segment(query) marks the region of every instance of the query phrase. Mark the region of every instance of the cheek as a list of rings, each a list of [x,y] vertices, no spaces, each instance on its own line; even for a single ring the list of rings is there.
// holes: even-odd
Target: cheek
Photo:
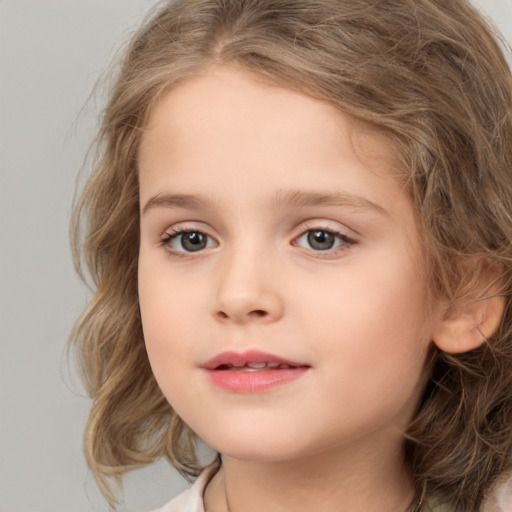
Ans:
[[[316,294],[304,296],[302,301],[314,309],[309,316],[303,315],[301,321],[306,322],[306,318],[315,319],[314,326],[303,327],[316,335],[317,343],[312,346],[318,360],[336,361],[329,376],[333,385],[343,388],[350,381],[359,386],[362,393],[366,389],[369,401],[372,396],[381,396],[380,391],[388,393],[392,391],[405,396],[408,390],[414,389],[423,382],[425,361],[430,341],[430,327],[426,317],[427,297],[427,288],[420,276],[415,263],[399,254],[383,252],[370,261],[358,261],[358,268],[353,268],[338,277],[337,282],[331,282],[327,294],[318,289]]]
[[[139,265],[139,300],[144,337],[149,358],[155,375],[159,381],[166,375],[168,369],[172,374],[181,366],[177,363],[183,360],[193,347],[188,344],[181,341],[188,338],[187,331],[193,330],[195,323],[191,321],[192,312],[188,304],[193,301],[189,287],[177,286],[178,278],[169,278],[166,273],[165,265],[152,264],[141,258]]]
[[[201,330],[204,325],[204,308],[200,305],[201,297],[182,274],[170,273],[167,265],[146,264],[143,258],[139,263],[139,299],[144,337],[147,352],[153,373],[160,388],[167,400],[184,420],[202,431],[201,427],[204,423],[203,412],[206,405],[202,400],[201,394],[202,384],[198,368],[200,353],[198,346],[205,337]],[[204,303],[204,293],[202,297]]]

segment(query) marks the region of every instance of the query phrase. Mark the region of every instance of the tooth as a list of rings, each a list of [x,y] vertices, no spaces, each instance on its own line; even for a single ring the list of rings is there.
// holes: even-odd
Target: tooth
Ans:
[[[239,363],[241,364],[233,363],[231,364],[230,365],[230,366],[237,367],[241,367],[245,366],[245,363]]]
[[[290,369],[293,368],[289,365],[285,364],[281,364],[277,367],[280,369]]]
[[[281,365],[278,363],[267,363],[267,366],[270,368],[277,368]]]
[[[266,367],[268,363],[264,362],[259,362],[261,363],[247,363],[246,366],[250,368],[257,369],[261,369]]]

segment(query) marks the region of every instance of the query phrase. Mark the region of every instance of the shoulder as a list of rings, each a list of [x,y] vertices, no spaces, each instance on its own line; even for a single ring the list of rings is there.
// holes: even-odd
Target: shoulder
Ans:
[[[512,512],[512,473],[508,473],[497,481],[495,485],[490,490],[480,510],[482,512]],[[453,508],[448,505],[438,503],[440,504],[431,504],[430,512],[453,512]]]
[[[203,496],[205,487],[219,467],[215,464],[203,470],[203,471],[195,481],[191,487],[177,496],[164,506],[154,511],[155,512],[204,512]]]
[[[492,489],[487,498],[482,509],[482,512],[512,512],[512,473],[508,473],[506,476],[502,477]]]

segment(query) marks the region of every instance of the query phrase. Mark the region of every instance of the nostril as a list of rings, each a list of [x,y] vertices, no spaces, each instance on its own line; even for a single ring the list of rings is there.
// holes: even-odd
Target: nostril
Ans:
[[[249,315],[250,315],[258,317],[263,317],[267,315],[268,314],[267,311],[261,310],[254,310],[249,313]]]
[[[269,313],[268,312],[264,310],[259,309],[257,310],[253,310],[246,313],[246,318],[262,318],[267,317]],[[217,311],[216,316],[221,319],[225,319],[234,318],[237,316],[235,315],[231,316],[227,313],[221,310]]]

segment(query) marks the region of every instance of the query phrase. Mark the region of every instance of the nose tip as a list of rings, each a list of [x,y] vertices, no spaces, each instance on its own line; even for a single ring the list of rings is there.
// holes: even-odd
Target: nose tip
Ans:
[[[281,291],[277,285],[276,280],[272,278],[268,268],[264,271],[246,260],[234,265],[229,265],[227,269],[219,274],[218,286],[214,314],[219,321],[240,323],[257,322],[270,322],[279,319],[283,313],[283,303]]]

